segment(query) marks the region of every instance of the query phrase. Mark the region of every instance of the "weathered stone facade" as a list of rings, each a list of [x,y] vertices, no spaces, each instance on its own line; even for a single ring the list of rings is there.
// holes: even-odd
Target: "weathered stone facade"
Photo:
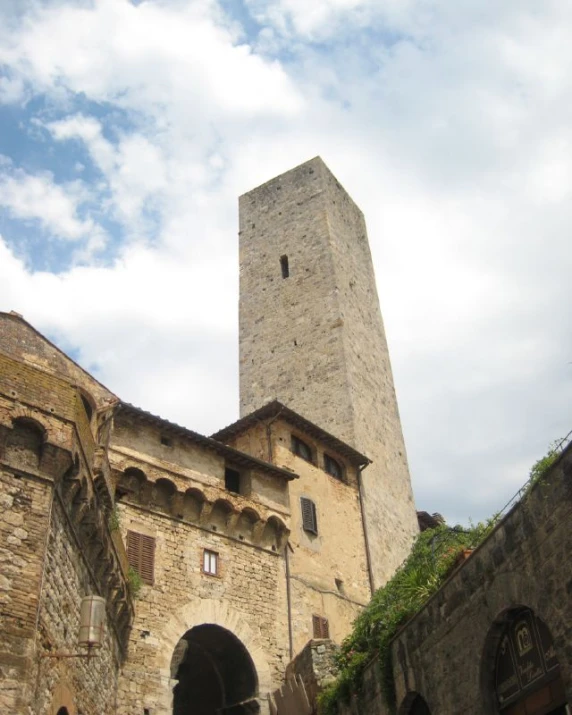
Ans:
[[[564,706],[551,704],[550,698],[561,686],[568,704],[572,704],[572,533],[570,527],[572,511],[572,447],[568,447],[546,476],[511,510],[488,538],[455,572],[419,613],[403,627],[392,643],[392,661],[399,715],[418,712],[412,708],[416,698],[425,703],[429,713],[455,715],[490,715],[494,713],[566,713]],[[539,676],[539,691],[534,687],[524,688],[522,700],[501,709],[496,694],[495,667],[503,629],[511,617],[523,609],[529,609],[545,624],[553,640],[554,655],[558,662],[560,681]],[[340,715],[390,715],[381,693],[379,665],[375,661],[366,671],[361,698],[356,698],[350,707],[340,707]]]
[[[291,482],[289,489],[291,508],[291,533],[289,539],[288,557],[293,653],[298,653],[314,635],[313,628],[313,615],[327,618],[330,638],[339,643],[349,633],[354,619],[371,596],[364,528],[360,506],[359,467],[367,462],[366,458],[278,403],[220,431],[215,436],[244,451],[260,458],[268,454],[275,465],[297,473],[299,478]],[[310,499],[317,508],[317,534],[304,529],[300,498]],[[292,436],[301,436],[312,452],[312,462],[292,452]],[[341,479],[328,474],[324,465],[324,455],[334,458],[342,469]]]
[[[363,214],[318,157],[245,194],[240,199],[240,378],[241,412],[243,416],[276,398],[368,456],[373,462],[363,473],[363,493],[373,575],[376,588],[389,578],[408,553],[418,528],[392,375]]]
[[[118,668],[126,653],[127,633],[134,613],[127,582],[126,556],[121,542],[113,539],[107,521],[112,502],[111,481],[104,444],[95,438],[107,436],[107,411],[115,398],[17,316],[1,314],[0,333],[3,339],[0,360],[0,467],[2,515],[0,519],[1,543],[0,596],[2,607],[0,623],[0,702],[6,713],[53,714],[66,705],[69,715],[114,714]],[[77,642],[81,597],[92,594],[102,594],[107,600],[105,639],[95,658],[67,658],[78,651]],[[103,693],[101,687],[103,682],[110,686]]]
[[[177,670],[172,661],[178,642],[196,627],[206,623],[230,631],[241,641],[254,661],[258,681],[257,696],[262,713],[267,709],[266,695],[280,684],[289,658],[286,578],[283,555],[289,528],[288,482],[296,475],[256,461],[221,444],[127,407],[118,413],[110,454],[119,490],[125,493],[120,502],[120,525],[125,539],[129,530],[155,539],[154,584],[142,586],[129,648],[129,659],[123,670],[120,685],[118,714],[137,715],[147,708],[155,715],[170,715]],[[241,474],[248,482],[240,495],[225,490],[225,466],[239,462]],[[203,556],[205,549],[218,555],[218,574],[204,573]]]

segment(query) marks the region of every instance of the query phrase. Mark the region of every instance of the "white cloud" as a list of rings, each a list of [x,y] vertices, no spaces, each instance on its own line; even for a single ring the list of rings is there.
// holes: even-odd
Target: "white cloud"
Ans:
[[[64,187],[57,185],[49,172],[31,176],[19,170],[12,175],[0,176],[0,206],[5,207],[13,218],[28,220],[35,219],[48,231],[56,237],[71,240],[77,240],[96,233],[102,237],[100,230],[91,219],[81,219],[78,214],[79,206],[85,198],[85,192],[79,184],[70,183]]]
[[[526,476],[526,466],[568,426],[572,346],[567,330],[572,254],[569,249],[571,156],[570,149],[572,10],[562,2],[518,0],[453,3],[442,0],[317,0],[311,3],[288,0],[249,3],[264,26],[260,36],[246,39],[214,2],[146,2],[136,6],[123,0],[106,0],[90,5],[63,1],[49,6],[34,5],[23,22],[0,37],[0,60],[10,66],[13,102],[23,102],[24,93],[44,94],[47,108],[35,118],[50,134],[44,138],[51,152],[83,146],[100,175],[89,187],[102,212],[120,223],[128,238],[113,266],[77,266],[59,275],[29,273],[0,242],[0,293],[2,307],[16,310],[67,345],[79,347],[83,362],[124,398],[207,433],[237,415],[236,299],[237,295],[236,195],[320,153],[366,214],[419,507],[457,518],[485,516],[500,505]],[[49,173],[27,174],[4,166],[9,180],[5,203],[13,217],[33,218],[64,237],[94,241],[92,220],[83,216],[80,184],[56,184]]]

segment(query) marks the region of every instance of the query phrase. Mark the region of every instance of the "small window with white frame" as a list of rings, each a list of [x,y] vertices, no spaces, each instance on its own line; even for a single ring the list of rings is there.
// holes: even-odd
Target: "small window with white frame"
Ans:
[[[204,549],[203,553],[202,570],[204,574],[215,576],[219,576],[219,554],[211,550]]]

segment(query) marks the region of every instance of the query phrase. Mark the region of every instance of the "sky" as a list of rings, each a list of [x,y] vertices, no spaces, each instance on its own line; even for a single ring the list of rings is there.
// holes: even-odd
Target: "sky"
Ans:
[[[238,418],[238,289],[237,196],[318,154],[365,213],[418,509],[442,513],[451,523],[483,519],[500,509],[526,480],[531,465],[572,429],[572,247],[572,3],[556,0],[167,0],[0,0],[0,310],[16,310],[126,401],[207,435]]]

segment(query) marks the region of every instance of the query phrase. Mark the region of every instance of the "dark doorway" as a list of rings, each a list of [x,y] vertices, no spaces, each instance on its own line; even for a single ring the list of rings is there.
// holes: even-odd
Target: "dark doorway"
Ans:
[[[228,630],[212,624],[205,624],[189,630],[178,643],[174,652],[171,667],[171,676],[179,682],[174,689],[173,715],[247,715],[260,712],[256,698],[258,686],[256,672],[251,657],[242,642]]]
[[[409,715],[431,715],[429,708],[422,696],[417,695],[414,699],[408,711]]]

